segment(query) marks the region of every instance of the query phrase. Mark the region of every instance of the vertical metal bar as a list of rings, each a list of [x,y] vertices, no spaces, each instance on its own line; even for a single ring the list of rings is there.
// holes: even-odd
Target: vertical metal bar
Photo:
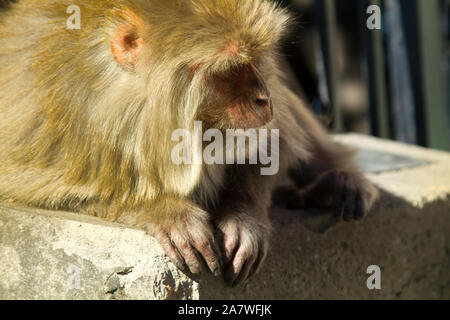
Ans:
[[[343,119],[341,109],[339,105],[339,81],[338,50],[338,28],[337,24],[335,0],[317,0],[316,4],[317,8],[317,15],[321,41],[321,45],[324,58],[324,62],[327,75],[327,83],[329,99],[333,110],[334,122],[334,127],[337,132],[343,131]]]
[[[418,19],[417,14],[417,1],[413,0],[400,0],[401,9],[403,14],[403,24],[404,30],[408,30],[405,34],[405,38],[408,55],[408,60],[410,68],[411,80],[413,91],[416,119],[417,143],[422,146],[427,146],[427,143],[425,127],[425,115],[423,103],[423,91],[421,65],[420,43],[418,35],[419,31],[417,23]]]
[[[421,63],[421,68],[424,105],[426,138],[428,146],[438,149],[450,150],[450,138],[448,135],[448,112],[446,104],[445,79],[444,70],[444,53],[443,22],[441,18],[439,0],[417,0],[417,9]]]
[[[383,30],[369,30],[366,25],[367,17],[367,8],[371,5],[375,5],[381,8],[382,4],[382,0],[365,0],[359,2],[360,6],[360,15],[362,18],[360,22],[362,32],[361,33],[365,54],[365,66],[367,81],[369,96],[369,104],[370,110],[372,131],[374,135],[387,139],[391,137],[390,126],[390,120],[388,104],[387,91],[384,50],[383,39]]]
[[[445,37],[444,44],[445,66],[445,81],[446,85],[445,90],[447,92],[446,96],[447,100],[447,105],[448,115],[447,119],[448,123],[447,130],[449,137],[450,135],[450,0],[443,0],[443,11],[444,21]]]
[[[383,35],[382,30],[375,30],[372,32],[373,54],[374,82],[376,93],[376,104],[379,136],[385,138],[390,138],[389,117],[387,93],[384,50],[383,45]],[[381,7],[381,0],[371,0],[372,4],[377,5]]]
[[[388,30],[388,55],[391,93],[391,104],[393,112],[393,124],[396,139],[407,143],[416,144],[418,141],[417,134],[416,115],[416,104],[413,86],[413,81],[408,51],[404,25],[403,27],[404,14],[399,0],[385,0],[386,19]]]

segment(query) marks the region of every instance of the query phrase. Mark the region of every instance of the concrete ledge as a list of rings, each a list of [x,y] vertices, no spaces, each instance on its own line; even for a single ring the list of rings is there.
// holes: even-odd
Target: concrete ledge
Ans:
[[[21,208],[8,204],[0,205],[0,299],[355,299],[430,299],[450,299],[450,154],[355,135],[336,137],[347,144],[364,148],[360,156],[362,167],[367,169],[369,177],[385,191],[377,209],[364,221],[358,224],[341,223],[329,213],[319,211],[293,212],[275,209],[271,212],[275,230],[270,252],[263,270],[246,285],[235,289],[226,288],[220,280],[207,276],[192,280],[177,270],[164,255],[157,242],[143,232],[108,223],[92,218],[67,213]],[[366,270],[369,265],[381,266],[381,290],[369,290],[366,285],[367,277]],[[380,172],[372,169],[384,163],[389,164]],[[389,165],[390,161],[402,162],[402,166]]]

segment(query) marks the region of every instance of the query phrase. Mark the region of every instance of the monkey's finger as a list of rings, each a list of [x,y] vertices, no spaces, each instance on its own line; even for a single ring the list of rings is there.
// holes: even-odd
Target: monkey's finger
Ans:
[[[363,219],[366,214],[365,209],[364,201],[361,195],[360,194],[356,197],[355,210],[355,218],[356,220],[360,220]]]
[[[263,250],[254,250],[258,252],[258,254],[251,256],[245,263],[239,275],[233,284],[233,286],[236,286],[247,281],[256,271],[259,267],[259,266],[263,259],[262,258],[264,255]],[[262,243],[261,246],[262,248]]]
[[[244,266],[248,259],[250,254],[251,254],[252,250],[246,246],[241,245],[236,253],[236,254],[232,262],[228,267],[227,271],[225,273],[225,281],[226,281],[228,285],[233,286],[234,283],[237,278],[242,271],[244,267]]]
[[[237,276],[237,273],[235,272],[233,264],[229,264],[227,268],[224,273],[224,279],[226,284],[230,287],[232,287],[235,280]]]
[[[332,208],[335,201],[335,197],[332,192],[328,191],[324,192],[315,192],[314,199],[314,203],[317,208],[321,208],[325,209],[328,208]]]
[[[246,281],[258,272],[266,256],[267,249],[267,245],[265,245],[263,250],[260,250],[259,254],[254,264],[253,265],[251,270],[246,280]]]
[[[309,186],[302,190],[297,191],[291,198],[287,205],[291,209],[303,209],[308,207],[327,208],[332,207],[336,196],[334,188],[338,180],[338,175],[334,172],[329,172],[320,177],[318,181]]]
[[[222,268],[221,259],[221,255],[217,245],[213,238],[211,239],[194,239],[193,244],[195,248],[204,259],[210,271],[216,276],[221,276],[221,266]]]
[[[160,244],[166,254],[175,266],[182,271],[186,271],[186,266],[184,262],[184,260],[175,248],[172,243],[172,242],[169,237],[165,232],[164,234],[162,234],[157,237]]]
[[[245,282],[245,281],[248,277],[254,262],[255,262],[256,258],[255,256],[255,258],[251,258],[246,260],[243,266],[241,271],[237,276],[234,281],[231,285],[233,287],[235,287]]]
[[[171,233],[171,237],[172,241],[178,250],[178,251],[183,258],[191,273],[194,274],[199,274],[202,268],[200,261],[195,252],[189,240],[181,234],[178,230],[174,229]]]
[[[351,191],[350,191],[346,193],[343,205],[343,219],[348,222],[353,220],[354,219],[355,211],[356,193]]]
[[[240,237],[239,230],[234,226],[232,226],[227,228],[222,232],[224,233],[223,244],[224,260],[224,264],[227,264],[231,262],[238,248]]]
[[[318,182],[313,186],[311,188],[311,192],[308,201],[318,208],[325,208],[340,207],[342,203],[343,188],[339,187],[344,184],[346,178],[345,175],[335,171],[331,171],[322,175]]]

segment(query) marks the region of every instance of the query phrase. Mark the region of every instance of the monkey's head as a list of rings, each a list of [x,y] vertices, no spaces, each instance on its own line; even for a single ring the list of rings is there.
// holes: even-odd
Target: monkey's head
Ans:
[[[267,0],[161,0],[139,1],[124,1],[124,6],[113,9],[111,15],[115,18],[111,33],[111,53],[115,60],[125,71],[146,79],[149,99],[158,99],[156,112],[168,114],[175,123],[180,119],[201,120],[208,126],[223,130],[229,128],[257,128],[265,125],[273,119],[273,108],[271,96],[267,83],[268,77],[272,76],[267,70],[267,66],[275,51],[278,42],[286,28],[289,18],[285,10],[278,7],[272,2]]]

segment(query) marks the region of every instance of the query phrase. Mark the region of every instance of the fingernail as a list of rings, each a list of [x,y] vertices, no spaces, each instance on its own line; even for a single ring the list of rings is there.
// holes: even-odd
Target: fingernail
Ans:
[[[183,263],[179,262],[177,262],[176,261],[175,266],[182,271],[186,271],[186,267]]]
[[[190,272],[194,275],[198,274],[202,271],[201,270],[200,266],[196,265],[192,266],[189,266],[189,268]]]
[[[220,267],[218,267],[214,269],[210,269],[212,274],[217,277],[222,275],[222,273]]]

